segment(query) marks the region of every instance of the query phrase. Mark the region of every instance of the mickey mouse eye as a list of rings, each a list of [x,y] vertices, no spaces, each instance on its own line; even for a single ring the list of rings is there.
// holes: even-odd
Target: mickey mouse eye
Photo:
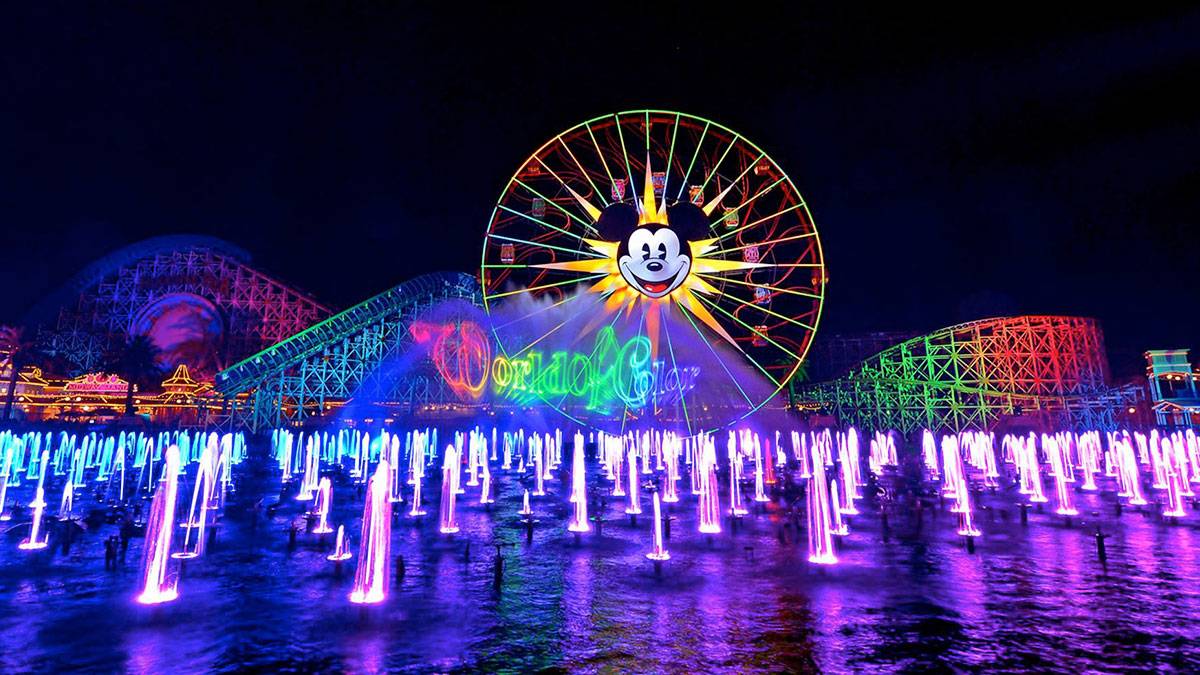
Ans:
[[[642,256],[643,260],[649,259],[651,256],[651,252],[650,248],[649,243],[645,243],[642,247]]]
[[[667,251],[665,243],[660,242],[657,249],[658,251],[658,258],[664,260],[665,260],[667,255]]]

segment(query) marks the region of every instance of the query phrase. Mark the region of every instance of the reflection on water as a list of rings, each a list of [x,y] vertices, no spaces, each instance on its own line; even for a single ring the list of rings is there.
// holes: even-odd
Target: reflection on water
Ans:
[[[553,480],[548,497],[533,499],[537,526],[530,544],[516,515],[524,487],[515,476],[496,471],[497,503],[487,512],[470,493],[459,505],[460,534],[439,535],[435,514],[416,521],[397,507],[391,553],[404,556],[406,572],[382,606],[362,607],[348,603],[354,560],[338,574],[325,556],[333,538],[302,534],[291,551],[285,526],[301,509],[291,501],[272,518],[254,517],[249,506],[260,497],[274,498],[275,484],[267,477],[245,482],[223,519],[215,547],[184,569],[178,602],[158,608],[136,605],[141,539],[132,542],[125,565],[105,571],[102,539],[116,531],[110,524],[88,532],[64,556],[58,546],[37,555],[16,550],[16,536],[0,537],[0,670],[7,672],[87,670],[136,672],[274,670],[353,672],[564,669],[614,672],[1010,669],[1071,673],[1118,668],[1200,670],[1200,565],[1195,516],[1174,525],[1132,510],[1115,516],[1111,494],[1078,493],[1079,516],[1068,526],[1060,516],[1030,511],[1028,526],[1019,522],[1016,491],[1005,489],[980,496],[979,526],[985,531],[972,555],[963,546],[953,514],[935,509],[893,511],[886,539],[878,515],[856,516],[840,546],[838,566],[809,565],[804,533],[792,526],[779,499],[713,538],[697,534],[693,496],[666,507],[675,518],[661,577],[645,557],[651,542],[651,518],[644,514],[632,526],[621,499],[589,507],[605,517],[602,536],[568,534],[567,485]],[[362,505],[349,486],[337,486],[331,522],[357,537]],[[1097,523],[1107,535],[1107,572],[1098,563],[1094,535]],[[507,565],[498,591],[492,582],[496,542]]]

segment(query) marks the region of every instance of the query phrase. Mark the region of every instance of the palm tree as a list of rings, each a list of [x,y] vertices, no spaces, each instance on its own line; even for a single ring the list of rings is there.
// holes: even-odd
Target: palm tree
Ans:
[[[27,337],[24,329],[19,327],[5,326],[0,326],[0,351],[7,352],[10,366],[10,371],[3,417],[6,422],[11,418],[16,388],[19,378],[19,372],[26,367],[38,364],[42,358],[42,354],[38,351],[36,343],[31,339]]]
[[[128,385],[125,408],[125,415],[130,416],[135,414],[134,401],[134,391],[135,385],[143,386],[155,383],[155,378],[161,375],[161,367],[158,361],[160,351],[148,336],[140,335],[131,338],[110,357],[108,369],[128,381]]]

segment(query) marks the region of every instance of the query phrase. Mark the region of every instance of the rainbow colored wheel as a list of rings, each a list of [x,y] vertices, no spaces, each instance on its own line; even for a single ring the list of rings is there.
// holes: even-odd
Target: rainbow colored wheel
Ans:
[[[721,426],[746,416],[776,397],[803,362],[819,324],[826,278],[817,229],[802,197],[779,165],[753,143],[718,123],[676,112],[640,109],[599,117],[570,128],[541,146],[509,181],[494,210],[484,242],[481,272],[484,305],[491,317],[499,354],[516,358],[539,345],[579,346],[586,353],[593,335],[610,326],[619,337],[649,339],[651,364],[660,359],[675,372],[675,385],[684,386],[680,361],[705,362],[699,375],[709,396],[679,396],[678,406],[650,405],[639,413],[626,404],[623,419],[677,417],[689,426]],[[567,397],[541,397],[562,410]],[[563,411],[579,420],[588,416],[579,407]]]

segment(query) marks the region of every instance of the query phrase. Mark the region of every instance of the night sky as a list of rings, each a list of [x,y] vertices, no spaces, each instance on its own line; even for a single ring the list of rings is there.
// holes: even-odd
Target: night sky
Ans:
[[[648,16],[612,3],[557,3],[539,8],[445,3],[438,9],[405,5],[299,7],[289,3],[101,5],[51,2],[10,4],[3,10],[0,124],[0,264],[8,281],[0,298],[0,322],[18,322],[27,308],[97,256],[148,236],[176,233],[214,234],[250,250],[258,266],[338,308],[350,305],[418,273],[441,269],[477,270],[483,233],[495,200],[513,171],[542,141],[587,118],[633,107],[678,109],[720,121],[763,147],[787,170],[813,210],[824,246],[830,279],[821,331],[929,329],[987,315],[1021,312],[1087,314],[1103,321],[1115,370],[1136,373],[1142,350],[1200,345],[1196,253],[1200,179],[1200,10],[1158,10],[1158,14],[1097,15],[1095,3],[1083,14],[1024,14],[1006,5],[994,16],[915,14],[907,4],[893,15],[745,12],[739,2],[713,14],[701,3],[658,3]]]

